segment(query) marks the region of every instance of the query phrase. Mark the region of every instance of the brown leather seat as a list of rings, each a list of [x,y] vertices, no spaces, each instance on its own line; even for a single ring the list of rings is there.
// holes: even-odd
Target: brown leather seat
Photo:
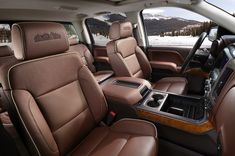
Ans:
[[[7,94],[8,96],[7,91],[9,90],[8,79],[7,81],[8,70],[10,67],[18,62],[14,56],[13,53],[13,51],[9,46],[5,45],[4,46],[0,46],[0,82],[2,86],[6,96]],[[6,111],[7,107],[2,98],[1,96],[0,98],[0,119],[3,124],[4,125],[8,125],[12,124],[9,117],[8,113]]]
[[[16,118],[20,120],[21,129],[24,133],[25,141],[30,149],[32,155],[44,155],[48,156],[71,155],[118,155],[153,156],[157,155],[156,129],[154,125],[146,121],[130,119],[124,119],[119,121],[110,127],[104,126],[97,126],[107,113],[107,106],[105,98],[100,87],[90,71],[82,62],[80,57],[77,52],[65,53],[69,47],[66,32],[63,25],[55,23],[47,23],[33,22],[31,23],[20,23],[12,25],[12,37],[14,49],[14,53],[17,59],[25,61],[16,65],[9,70],[9,78],[11,91],[11,95]]]
[[[5,90],[9,89],[9,87],[7,77],[9,68],[18,62],[16,58],[14,56],[13,51],[9,46],[5,45],[6,46],[0,46],[0,82],[2,85],[4,89]]]
[[[110,70],[98,71],[96,71],[96,69],[94,65],[93,66],[94,60],[94,59],[91,53],[87,47],[83,44],[79,44],[79,42],[77,38],[69,38],[69,42],[70,46],[69,51],[77,51],[81,56],[83,62],[90,70],[94,75],[98,83],[102,83],[104,81],[108,79],[114,75],[114,72]]]
[[[136,41],[132,34],[132,24],[129,22],[124,22],[122,23],[118,22],[114,22],[110,28],[109,37],[111,40],[107,45],[107,51],[110,63],[114,71],[116,76],[122,76],[135,77],[147,79],[150,79],[151,77],[152,70],[149,62],[146,56],[139,46],[138,46]],[[170,78],[165,78],[153,84],[153,88],[158,90],[176,93],[177,94],[182,94],[185,92],[187,81],[185,78],[181,77],[168,77]]]

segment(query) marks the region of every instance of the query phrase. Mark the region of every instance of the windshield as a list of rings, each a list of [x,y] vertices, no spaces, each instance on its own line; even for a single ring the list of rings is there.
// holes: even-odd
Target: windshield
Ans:
[[[205,0],[208,2],[220,8],[229,13],[234,15],[235,11],[235,0]]]

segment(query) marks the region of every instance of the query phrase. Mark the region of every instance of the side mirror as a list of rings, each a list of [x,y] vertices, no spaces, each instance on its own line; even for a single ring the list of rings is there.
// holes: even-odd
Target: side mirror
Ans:
[[[217,39],[218,29],[218,27],[212,27],[209,32],[208,37],[209,40],[213,42],[214,41]]]

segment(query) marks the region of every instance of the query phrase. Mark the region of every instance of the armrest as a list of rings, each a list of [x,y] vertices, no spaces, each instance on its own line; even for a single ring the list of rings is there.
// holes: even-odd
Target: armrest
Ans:
[[[155,61],[150,61],[150,64],[152,68],[163,69],[169,70],[177,73],[180,72],[181,68],[182,67],[178,67],[175,63],[169,62]]]
[[[95,62],[108,63],[109,63],[109,58],[105,56],[98,56],[94,58],[95,60]]]
[[[114,72],[112,71],[97,71],[99,72],[95,72],[94,75],[96,79],[99,84],[110,78],[114,75]]]
[[[151,84],[146,80],[137,78],[125,77],[114,77],[116,78],[112,78],[103,84],[102,87],[104,93],[106,97],[109,102],[114,102],[122,104],[133,105],[140,101],[143,98],[142,91],[151,88]],[[133,84],[138,84],[134,86],[136,87],[130,86]],[[120,84],[116,82],[126,82]],[[129,85],[128,86],[128,81],[131,84]]]

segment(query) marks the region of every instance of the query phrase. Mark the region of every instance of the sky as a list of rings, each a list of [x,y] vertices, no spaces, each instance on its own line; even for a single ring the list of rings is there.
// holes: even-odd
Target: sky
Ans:
[[[235,12],[235,0],[205,0],[212,4],[214,4],[214,5],[219,7],[223,9],[228,12],[233,13]]]
[[[196,20],[201,22],[205,21],[209,21],[208,20],[207,18],[200,15],[187,10],[178,8],[170,7],[157,7],[159,8],[145,9],[143,13],[158,14],[166,16],[176,17],[180,17],[186,19],[192,20]],[[223,9],[228,12],[232,13],[235,12],[235,0],[206,0],[209,2]]]
[[[158,14],[166,16],[174,17],[178,17],[190,20],[196,20],[201,22],[205,21],[209,21],[210,20],[200,15],[184,9],[172,7],[157,7],[159,8],[145,9],[143,12],[143,13]]]

